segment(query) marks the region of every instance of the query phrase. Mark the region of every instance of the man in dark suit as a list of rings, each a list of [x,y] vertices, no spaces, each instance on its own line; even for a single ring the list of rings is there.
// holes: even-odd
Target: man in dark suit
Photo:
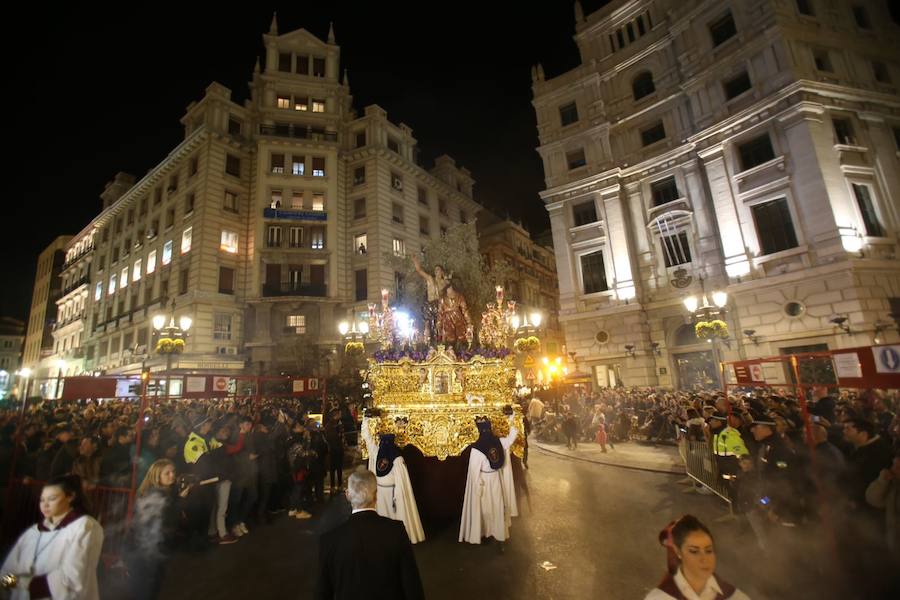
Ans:
[[[346,496],[353,510],[347,522],[322,535],[319,548],[320,566],[315,596],[319,600],[367,599],[416,600],[425,598],[411,544],[402,522],[379,516],[376,511],[377,484],[375,474],[361,467],[348,478]]]

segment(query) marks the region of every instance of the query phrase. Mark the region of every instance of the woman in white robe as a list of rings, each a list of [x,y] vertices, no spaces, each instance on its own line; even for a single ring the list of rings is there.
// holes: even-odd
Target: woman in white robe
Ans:
[[[103,541],[103,529],[97,521],[83,512],[80,481],[75,475],[53,479],[45,485],[41,494],[40,507],[44,520],[28,529],[21,535],[0,568],[0,583],[10,591],[12,600],[51,598],[55,600],[99,600],[97,569]]]
[[[501,542],[508,539],[512,516],[518,516],[517,503],[513,481],[510,454],[510,449],[519,433],[514,425],[514,416],[509,416],[509,435],[499,439],[490,431],[490,422],[476,421],[480,432],[480,440],[471,446],[459,537],[459,541],[480,545],[482,538],[492,537]],[[488,454],[498,449],[497,442],[503,454],[488,458]],[[478,446],[493,447],[485,453]]]
[[[398,451],[388,453],[382,448],[382,460],[393,462],[392,466],[386,463],[379,469],[379,453],[382,443],[387,446],[389,441],[392,446],[393,436],[384,436],[377,445],[370,431],[368,418],[364,417],[361,428],[368,455],[368,469],[376,474],[377,483],[376,508],[378,515],[403,522],[410,540],[413,544],[424,541],[425,537],[405,462]]]

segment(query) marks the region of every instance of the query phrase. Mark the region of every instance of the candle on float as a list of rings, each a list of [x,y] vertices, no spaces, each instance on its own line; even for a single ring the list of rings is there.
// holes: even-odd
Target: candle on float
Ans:
[[[498,306],[502,305],[503,301],[504,291],[502,286],[498,285],[495,288],[496,293],[496,297]]]
[[[387,307],[389,303],[389,293],[388,289],[384,288],[383,287],[381,291],[382,299],[382,306]]]

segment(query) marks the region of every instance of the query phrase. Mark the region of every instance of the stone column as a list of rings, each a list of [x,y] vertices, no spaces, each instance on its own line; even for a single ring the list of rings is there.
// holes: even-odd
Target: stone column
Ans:
[[[634,298],[636,294],[629,253],[625,218],[621,195],[621,187],[617,185],[601,192],[601,203],[603,208],[605,229],[607,238],[606,250],[608,254],[614,276],[614,280],[610,284],[615,286],[616,297],[621,300]]]
[[[732,192],[731,182],[726,163],[723,149],[720,145],[701,151],[699,154],[704,164],[708,185],[711,195],[711,204],[718,223],[720,241],[725,262],[726,271],[731,278],[750,274],[750,264],[744,236],[741,225],[737,201]]]

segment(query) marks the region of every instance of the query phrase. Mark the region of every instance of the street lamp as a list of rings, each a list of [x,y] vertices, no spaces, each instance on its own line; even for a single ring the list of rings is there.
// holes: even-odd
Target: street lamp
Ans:
[[[684,298],[683,302],[685,307],[692,316],[694,322],[711,321],[725,316],[728,298],[727,293],[720,290],[712,291],[712,303],[710,301],[705,288],[704,278],[700,276],[701,290],[701,298],[693,295]],[[723,375],[718,345],[719,333],[715,331],[707,341],[711,343],[712,347],[713,361],[716,366],[719,388],[724,389]]]
[[[369,326],[367,321],[363,320],[358,321],[355,320],[351,321],[341,321],[338,326],[339,332],[345,341],[354,341],[363,340],[369,332]]]
[[[32,372],[30,368],[25,367],[20,369],[15,372],[17,378],[23,378],[25,381],[21,394],[21,399],[24,401],[28,396],[28,389]]]
[[[538,311],[533,311],[529,313],[523,313],[521,317],[517,314],[513,314],[510,318],[510,323],[514,331],[518,334],[527,335],[538,331],[542,322],[542,314]],[[529,316],[531,320],[529,323]]]
[[[165,397],[168,401],[170,394],[170,386],[172,355],[183,351],[184,343],[188,331],[192,325],[192,318],[186,315],[181,316],[176,324],[173,304],[172,313],[169,317],[168,324],[166,324],[166,315],[161,313],[153,316],[152,323],[161,341],[169,340],[170,344],[159,344],[156,352],[166,354],[166,384]]]

